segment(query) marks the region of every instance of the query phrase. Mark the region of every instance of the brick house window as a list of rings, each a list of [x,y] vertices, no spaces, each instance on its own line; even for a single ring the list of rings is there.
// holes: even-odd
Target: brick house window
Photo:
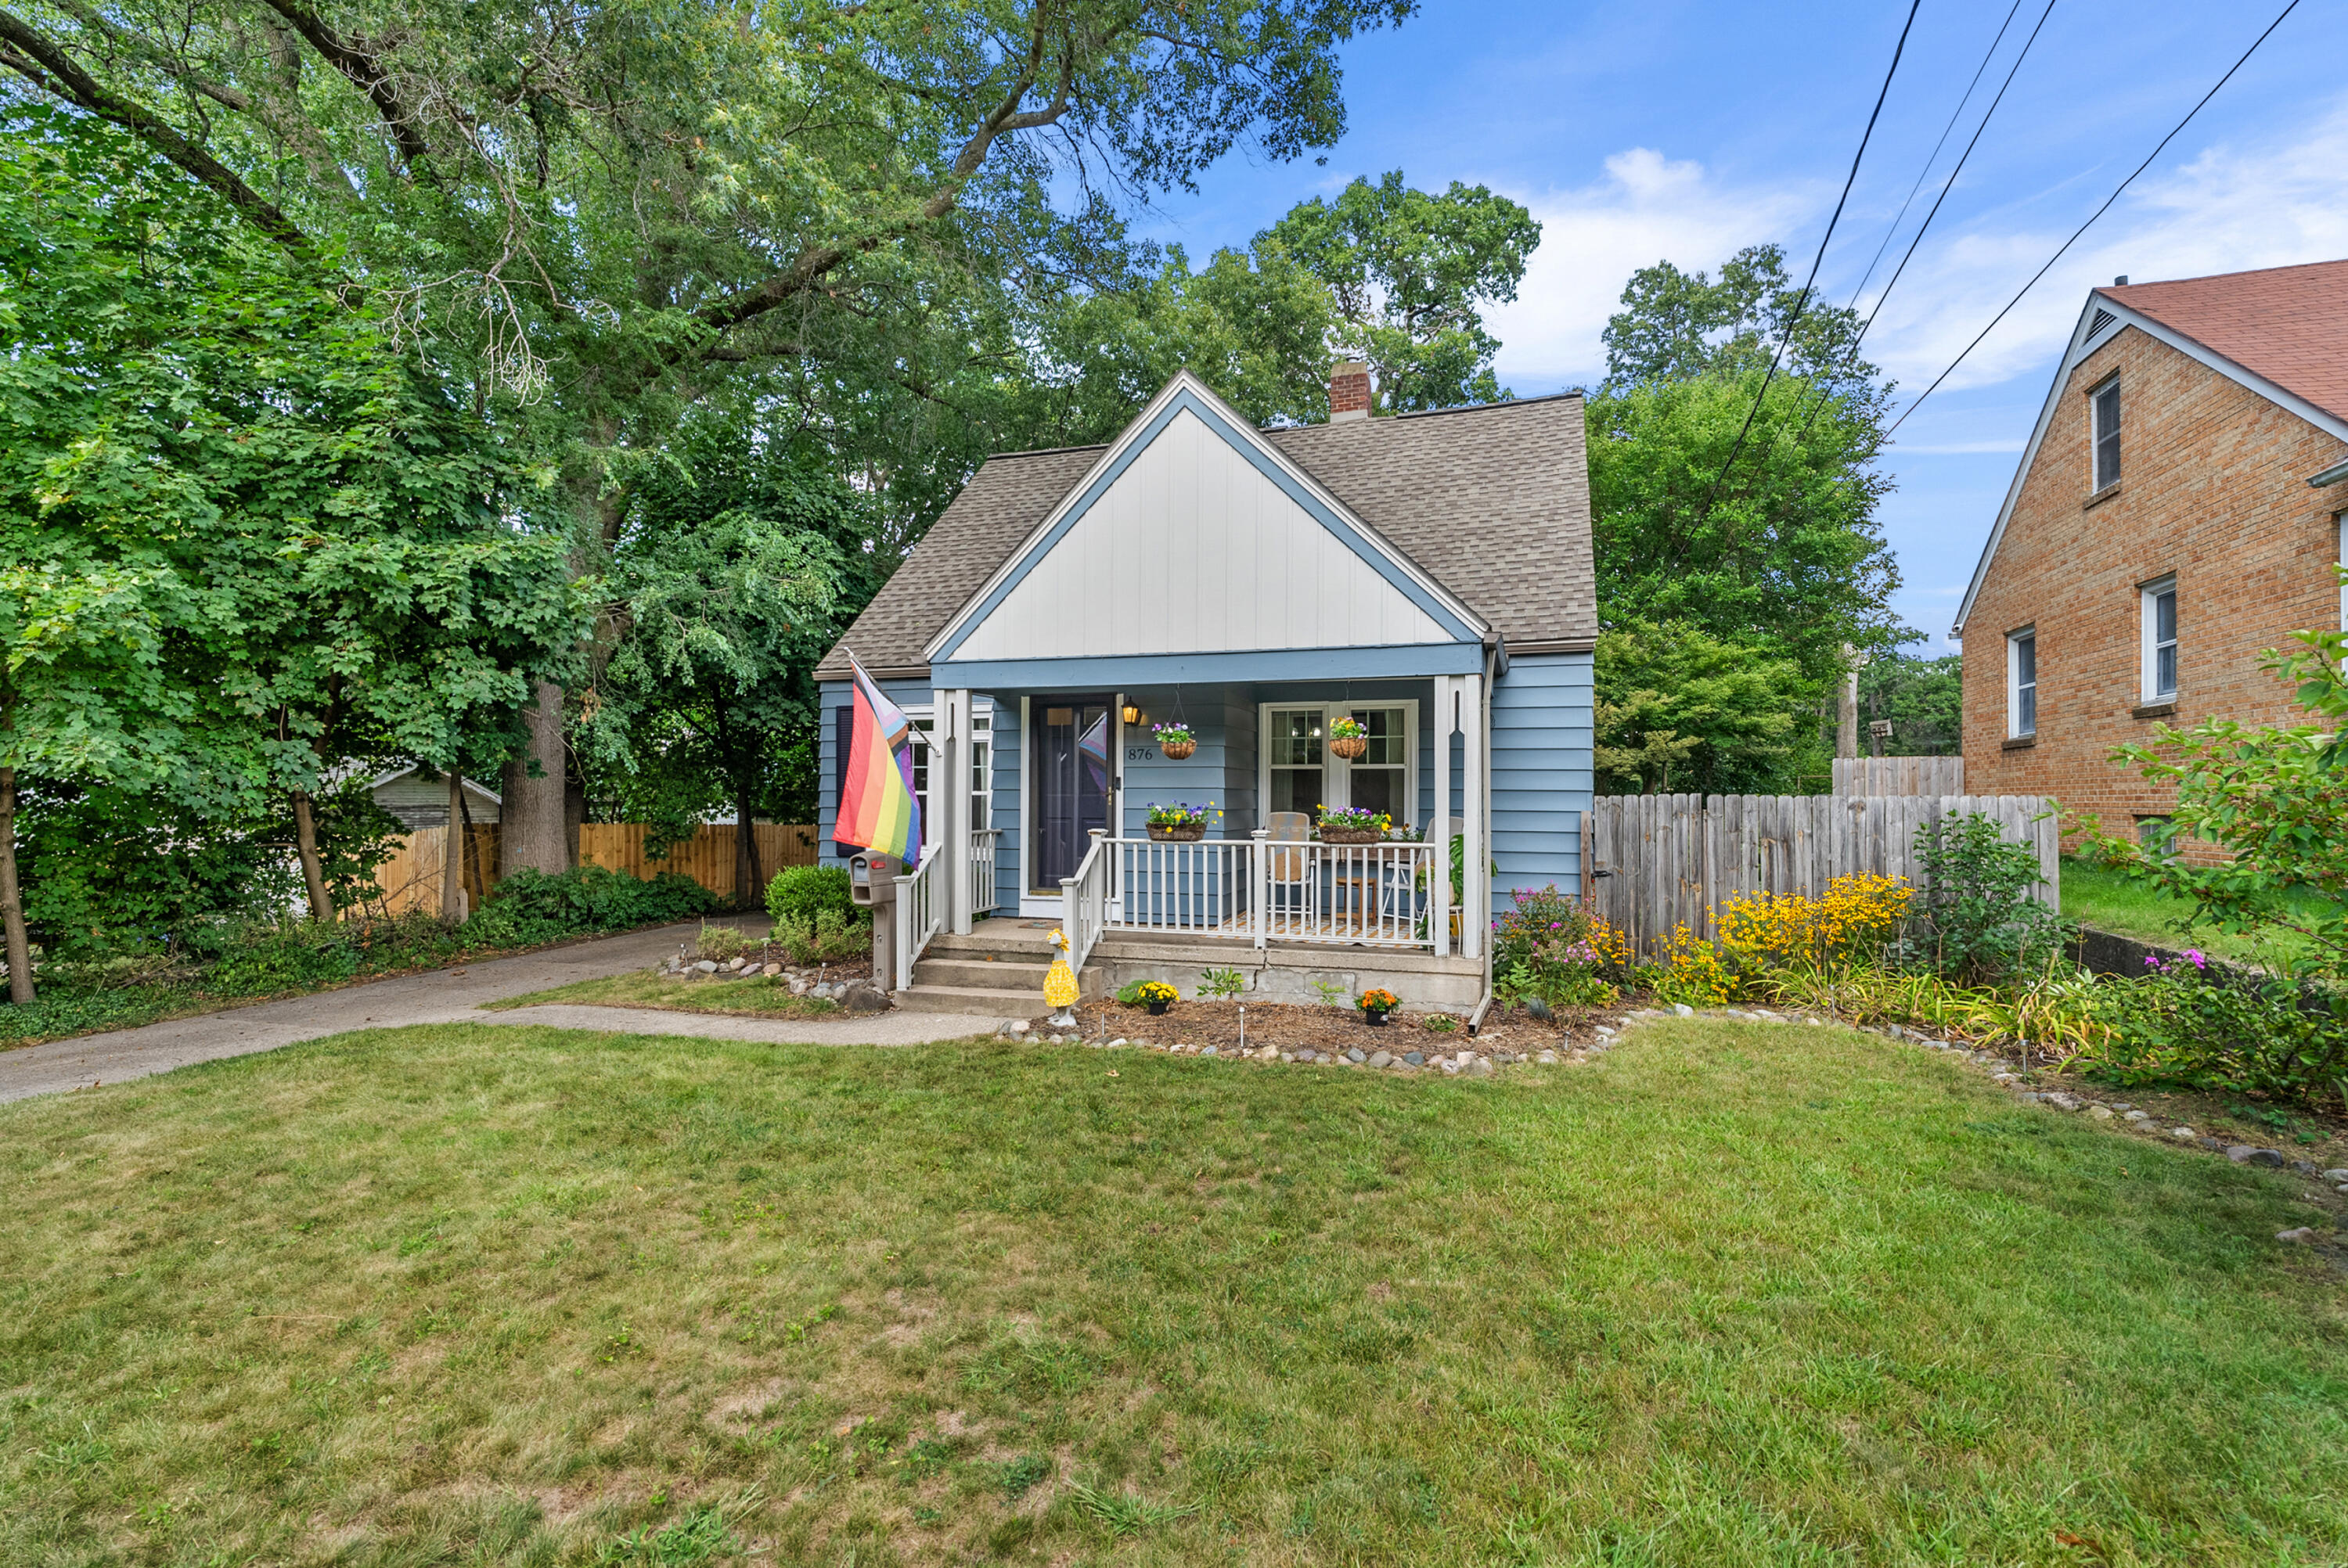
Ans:
[[[2118,482],[2121,476],[2121,456],[2120,438],[2121,418],[2119,381],[2116,375],[2090,393],[2094,457],[2093,488],[2098,490]]]
[[[2027,629],[2008,634],[2008,692],[2007,710],[2009,739],[2034,735],[2036,712],[2035,629]]]
[[[2142,585],[2140,589],[2142,652],[2142,700],[2152,702],[2174,699],[2178,687],[2178,616],[2176,578],[2170,576]]]

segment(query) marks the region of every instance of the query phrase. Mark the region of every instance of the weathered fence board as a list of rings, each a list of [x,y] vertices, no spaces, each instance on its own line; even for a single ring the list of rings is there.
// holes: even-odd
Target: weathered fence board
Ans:
[[[1902,795],[1962,795],[1963,792],[1963,764],[1962,756],[1904,755],[1878,757],[1834,758],[1832,764],[1832,792],[1841,796]]]
[[[691,841],[672,846],[666,859],[654,859],[644,852],[644,824],[591,824],[581,826],[580,861],[648,878],[668,869],[692,876],[722,900],[736,900],[736,827],[731,825],[705,825]],[[382,898],[367,900],[368,909],[399,914],[439,910],[448,833],[442,826],[412,829],[390,859],[376,868],[376,880]],[[817,864],[816,828],[810,825],[756,824],[762,870],[768,878],[784,866]],[[473,850],[462,870],[469,904],[477,908],[498,880],[499,827],[493,824],[471,828]]]
[[[2044,881],[2037,897],[2059,909],[2059,830],[2044,797],[1966,795],[1744,796],[1672,794],[1597,797],[1589,818],[1588,858],[1598,912],[1643,950],[1654,950],[1682,924],[1700,938],[1713,936],[1712,908],[1727,897],[1756,893],[1818,897],[1836,877],[1869,874],[1897,877],[1921,887],[1927,880],[1915,849],[1918,831],[1952,813],[1992,817],[2008,839],[2034,847]]]

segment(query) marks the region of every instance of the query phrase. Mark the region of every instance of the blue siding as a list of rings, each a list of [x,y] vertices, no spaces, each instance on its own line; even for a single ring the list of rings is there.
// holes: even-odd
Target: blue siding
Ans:
[[[994,692],[992,725],[992,825],[999,830],[996,841],[996,914],[1004,917],[1017,915],[1022,889],[1022,791],[1024,744],[1021,702],[1018,693]]]
[[[1149,728],[1174,717],[1177,695],[1172,687],[1126,689],[1126,701],[1143,709],[1142,725],[1126,730],[1125,753],[1120,764],[1125,790],[1124,835],[1139,836],[1146,833],[1148,807],[1152,804],[1182,802],[1201,806],[1210,804],[1224,815],[1208,830],[1210,837],[1245,837],[1253,826],[1254,713],[1244,688],[1185,686],[1180,692],[1181,715],[1199,742],[1193,755],[1179,762],[1164,757]],[[1244,773],[1243,793],[1234,793],[1235,773]]]
[[[1492,705],[1492,845],[1498,870],[1492,891],[1495,914],[1509,907],[1511,889],[1554,884],[1568,893],[1581,891],[1581,828],[1593,792],[1593,659],[1587,653],[1513,657],[1509,672],[1495,683]]]

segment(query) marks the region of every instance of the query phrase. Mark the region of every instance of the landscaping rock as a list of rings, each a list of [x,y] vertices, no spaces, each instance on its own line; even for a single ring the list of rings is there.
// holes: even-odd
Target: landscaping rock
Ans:
[[[2283,1155],[2277,1150],[2243,1145],[2234,1145],[2224,1148],[2228,1157],[2232,1163],[2252,1164],[2271,1168],[2280,1168],[2285,1163]]]
[[[1454,1061],[1447,1058],[1440,1060],[1439,1065],[1444,1072],[1449,1075],[1457,1076],[1460,1071],[1459,1065]]]
[[[1366,1059],[1366,1065],[1375,1068],[1384,1068],[1389,1065],[1395,1060],[1392,1053],[1383,1049],[1370,1054]]]
[[[2139,1110],[2131,1110],[2124,1112],[2124,1119],[2131,1122],[2140,1123],[2150,1119],[2149,1113]]]
[[[1344,1054],[1346,1059],[1357,1064],[1364,1062],[1367,1060],[1365,1053],[1358,1047],[1348,1049]]]
[[[1678,1018],[1692,1018],[1695,1016],[1694,1008],[1686,1004],[1673,1004],[1673,1011]]]
[[[1279,1054],[1276,1048],[1272,1046],[1266,1046],[1254,1053],[1258,1061],[1269,1061],[1276,1060]]]
[[[2187,1126],[2180,1126],[2172,1130],[2170,1136],[2180,1141],[2192,1141],[2198,1136],[2194,1130]]]
[[[2302,1226],[2277,1233],[2276,1239],[2280,1242],[2300,1244],[2310,1243],[2316,1239],[2317,1234],[2313,1228]]]
[[[1552,1065],[1557,1064],[1559,1059],[1554,1051],[1545,1050],[1539,1053],[1535,1059],[1537,1064],[1545,1065]]]
[[[2044,1094],[2044,1102],[2064,1112],[2075,1112],[2082,1109],[2083,1102],[2067,1093],[2057,1091]]]
[[[2193,1140],[2198,1145],[2212,1152],[2225,1153],[2228,1147],[2222,1141],[2211,1136],[2202,1135]]]
[[[1426,1059],[1422,1052],[1414,1050],[1406,1053],[1402,1059],[1406,1064],[1414,1067],[1424,1065]]]
[[[2290,1167],[2294,1173],[2305,1176],[2314,1176],[2318,1171],[2312,1162],[2302,1159],[2290,1161]]]
[[[779,963],[769,963],[764,965],[762,972],[766,977],[772,978],[778,976],[783,972],[783,968]]]
[[[2089,1116],[2095,1120],[2106,1122],[2115,1119],[2115,1114],[2107,1106],[2097,1104],[2087,1107]]]
[[[1492,1061],[1483,1059],[1478,1059],[1468,1063],[1462,1071],[1472,1077],[1489,1077],[1495,1070]]]
[[[719,967],[715,961],[704,959],[695,963],[693,968],[699,972],[705,974],[715,974]]]
[[[2320,1173],[2320,1178],[2325,1181],[2341,1184],[2348,1184],[2348,1168],[2335,1168]]]
[[[1033,1026],[1031,1020],[1014,1020],[1010,1027],[1014,1033],[1024,1035],[1031,1031]]]
[[[846,1010],[852,1013],[872,1013],[890,1009],[892,1005],[888,994],[867,982],[843,988],[844,995],[839,999]]]

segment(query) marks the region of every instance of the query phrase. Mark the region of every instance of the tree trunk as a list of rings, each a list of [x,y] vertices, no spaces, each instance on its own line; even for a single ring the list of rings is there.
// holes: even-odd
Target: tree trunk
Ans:
[[[458,794],[462,826],[462,872],[469,895],[469,908],[477,908],[487,899],[488,888],[469,809],[469,798],[460,788]]]
[[[19,890],[15,826],[17,794],[15,768],[0,766],[0,924],[5,924],[5,954],[9,970],[11,1000],[16,1005],[28,1006],[36,1001],[35,981]]]
[[[575,870],[580,864],[582,829],[587,819],[587,799],[583,783],[573,769],[566,772],[564,794],[565,840],[568,866]]]
[[[572,864],[566,825],[566,758],[562,730],[562,689],[554,682],[539,682],[534,704],[521,712],[530,736],[526,756],[506,764],[501,777],[502,795],[499,870],[501,877],[524,866],[550,875],[561,875]]]
[[[751,810],[752,794],[747,776],[736,775],[736,874],[737,898],[744,907],[755,910],[764,906],[765,881]]]
[[[464,917],[462,892],[462,821],[463,812],[461,775],[452,768],[446,774],[448,788],[448,822],[445,831],[444,867],[440,917],[445,924],[453,927],[460,923]]]
[[[313,799],[307,792],[295,791],[292,796],[298,853],[314,921],[332,918],[333,907],[324,881],[322,863],[317,843]]]

